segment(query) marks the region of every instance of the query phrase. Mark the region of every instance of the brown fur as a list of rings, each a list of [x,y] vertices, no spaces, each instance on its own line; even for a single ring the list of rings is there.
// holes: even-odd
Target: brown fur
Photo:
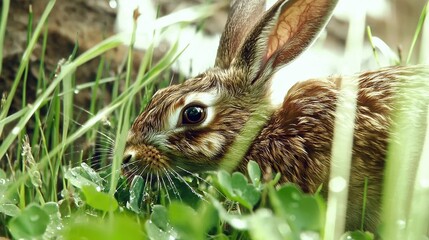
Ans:
[[[314,193],[319,186],[323,185],[322,193],[326,195],[329,178],[331,151],[337,102],[342,84],[348,81],[356,81],[358,85],[357,108],[349,192],[349,202],[347,216],[347,229],[357,229],[360,225],[365,179],[368,179],[367,213],[365,217],[365,229],[374,230],[378,222],[380,200],[387,145],[392,124],[392,117],[398,103],[404,95],[402,89],[417,90],[416,101],[424,110],[420,114],[425,114],[429,101],[429,70],[427,66],[402,67],[392,67],[348,77],[331,77],[323,79],[312,79],[295,84],[288,92],[281,107],[274,110],[267,102],[271,78],[277,69],[293,59],[311,43],[329,18],[336,1],[330,0],[280,1],[264,14],[256,13],[261,19],[252,27],[247,26],[238,36],[248,36],[241,42],[230,36],[243,25],[241,17],[260,11],[261,2],[256,0],[234,1],[235,6],[245,10],[231,14],[221,42],[215,67],[179,85],[171,86],[156,93],[145,111],[136,118],[128,136],[125,157],[126,162],[136,163],[141,169],[137,169],[134,174],[159,174],[169,170],[191,172],[219,169],[228,165],[244,172],[249,159],[259,163],[264,173],[281,172],[283,182],[295,182],[306,192]],[[170,126],[175,121],[174,114],[184,109],[186,101],[196,93],[209,93],[216,96],[207,108],[214,112],[210,122],[186,126]],[[242,130],[251,130],[247,124],[258,114],[268,120],[251,136]],[[243,149],[233,149],[238,140],[251,142]],[[239,159],[230,159],[231,153],[243,151]],[[255,3],[255,8],[245,5]],[[205,99],[199,99],[200,104],[204,104]],[[150,169],[144,170],[149,165]]]
[[[256,160],[265,172],[282,172],[282,182],[295,182],[306,192],[315,192],[320,185],[328,186],[330,161],[333,133],[333,121],[335,117],[336,101],[339,91],[339,86],[338,82],[352,79],[331,78],[326,80],[317,79],[304,81],[297,84],[290,90],[283,103],[282,108],[276,111],[254,142],[240,168],[244,171],[248,160]],[[402,85],[398,79],[405,68],[391,68],[372,72],[368,72],[358,76],[359,88],[357,103],[357,115],[354,139],[353,157],[349,191],[348,224],[347,229],[357,229],[360,225],[360,215],[362,208],[365,178],[368,178],[368,211],[365,219],[366,229],[373,229],[379,217],[379,209],[385,157],[391,122],[391,113],[394,102],[394,92],[398,92],[398,86]],[[323,191],[326,195],[326,186]]]

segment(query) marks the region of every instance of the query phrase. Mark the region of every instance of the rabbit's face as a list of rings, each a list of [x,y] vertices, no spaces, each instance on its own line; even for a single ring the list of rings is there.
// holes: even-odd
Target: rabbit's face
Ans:
[[[329,18],[337,0],[282,1],[277,2],[269,10],[264,11],[264,1],[232,1],[231,10],[224,32],[221,37],[214,68],[182,84],[169,87],[156,93],[146,110],[137,117],[128,136],[124,158],[124,169],[133,175],[160,174],[170,171],[194,172],[215,169],[222,167],[228,170],[235,169],[251,145],[253,140],[274,110],[268,105],[267,95],[272,74],[278,69],[295,58],[312,43]]]
[[[222,158],[247,120],[253,108],[260,105],[261,99],[261,90],[255,91],[245,86],[243,79],[245,75],[236,71],[216,69],[212,69],[200,75],[181,84],[168,87],[157,92],[144,112],[139,115],[132,126],[127,141],[124,164],[129,165],[128,169],[136,169],[136,164],[140,170],[135,172],[142,175],[152,172],[162,173],[167,169],[194,171],[200,171],[217,169],[221,163]]]

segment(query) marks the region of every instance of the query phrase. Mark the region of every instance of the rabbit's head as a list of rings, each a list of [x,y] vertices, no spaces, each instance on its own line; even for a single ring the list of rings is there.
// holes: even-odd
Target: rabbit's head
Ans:
[[[231,11],[223,34],[220,41],[215,67],[181,84],[168,87],[157,92],[144,112],[137,117],[130,130],[124,156],[124,163],[135,174],[144,175],[150,173],[161,174],[170,169],[177,171],[201,171],[222,168],[233,169],[244,155],[254,139],[275,109],[269,103],[270,79],[277,69],[295,58],[312,43],[329,19],[337,0],[288,0],[279,1],[267,11],[264,11],[264,1],[248,0],[236,0],[231,2]]]

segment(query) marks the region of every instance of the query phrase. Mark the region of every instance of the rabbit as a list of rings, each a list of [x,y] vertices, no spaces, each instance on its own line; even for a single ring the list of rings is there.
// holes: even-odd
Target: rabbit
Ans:
[[[429,81],[429,71],[427,66],[391,67],[347,77],[335,76],[298,82],[289,90],[280,106],[274,106],[269,102],[271,80],[274,73],[309,47],[329,20],[338,0],[280,0],[265,12],[263,0],[233,0],[227,22],[221,38],[214,67],[180,84],[167,87],[156,92],[145,110],[134,121],[127,137],[122,168],[135,175],[165,176],[222,169],[244,171],[249,160],[257,161],[264,173],[281,172],[281,182],[292,182],[298,184],[305,192],[313,193],[322,185],[324,195],[328,184],[336,105],[342,84],[351,81],[358,82],[357,107],[346,225],[347,230],[360,228],[365,178],[368,178],[367,211],[364,221],[364,229],[374,230],[379,222],[379,209],[386,153],[396,96],[400,88],[406,86],[410,76]],[[428,83],[422,82],[423,87],[428,88]]]

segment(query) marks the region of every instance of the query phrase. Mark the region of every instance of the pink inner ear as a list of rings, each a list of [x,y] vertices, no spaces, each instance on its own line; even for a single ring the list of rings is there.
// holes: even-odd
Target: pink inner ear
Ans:
[[[316,33],[319,32],[321,26],[317,22],[324,23],[326,15],[329,15],[329,6],[329,1],[303,0],[293,0],[288,2],[283,6],[279,16],[277,22],[269,36],[268,41],[267,53],[265,55],[266,61],[275,55],[280,55],[275,59],[275,64],[283,64],[287,61],[292,59],[298,55],[304,49],[309,45],[315,37]]]
[[[285,16],[280,16],[279,21],[278,23],[273,30],[269,37],[268,44],[268,50],[266,55],[266,59],[268,59],[272,56],[274,52],[278,51],[287,41],[290,38],[292,26],[287,22]]]

